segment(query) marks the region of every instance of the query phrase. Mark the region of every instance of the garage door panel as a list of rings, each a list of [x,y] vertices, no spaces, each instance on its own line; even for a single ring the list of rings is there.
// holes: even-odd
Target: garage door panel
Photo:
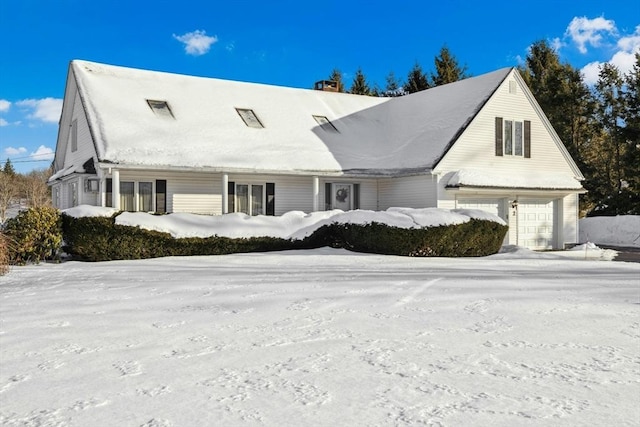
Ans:
[[[554,247],[555,228],[554,226],[555,210],[554,200],[519,200],[518,209],[518,229],[519,233],[518,238],[518,244],[533,249],[550,249]]]

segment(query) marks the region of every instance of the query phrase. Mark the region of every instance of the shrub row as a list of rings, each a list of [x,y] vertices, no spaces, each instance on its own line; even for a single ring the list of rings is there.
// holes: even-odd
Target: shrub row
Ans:
[[[456,257],[485,256],[498,253],[509,227],[491,221],[471,219],[470,221],[462,224],[424,228],[405,229],[374,222],[366,225],[352,224],[333,224],[320,228],[306,240],[307,245],[315,247],[328,246],[347,249],[352,251],[390,255],[427,257]]]
[[[417,229],[403,229],[376,223],[362,225],[333,223],[322,227],[303,240],[292,240],[268,237],[258,237],[234,239],[216,236],[205,238],[173,238],[171,234],[115,224],[115,217],[92,217],[74,218],[62,214],[62,222],[65,244],[64,250],[78,259],[96,261],[149,258],[167,256],[216,255],[247,252],[263,252],[296,249],[310,249],[327,246],[361,252],[409,256],[442,256],[446,257],[485,256],[498,252],[507,231],[507,226],[484,220],[472,220],[464,224]]]

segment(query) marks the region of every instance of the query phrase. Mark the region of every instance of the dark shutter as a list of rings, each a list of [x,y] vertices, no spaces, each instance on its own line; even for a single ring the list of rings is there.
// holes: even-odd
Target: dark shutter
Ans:
[[[332,206],[332,184],[330,183],[325,183],[325,210],[331,210]]]
[[[105,203],[106,207],[113,207],[112,198],[112,179],[107,177],[106,182],[106,190]]]
[[[527,158],[531,158],[531,122],[525,120],[524,123],[524,157]]]
[[[231,213],[235,212],[235,182],[228,182],[228,208],[227,213]]]
[[[167,180],[156,180],[156,213],[166,213],[167,211],[166,206],[166,202]]]
[[[495,117],[495,154],[497,156],[503,156],[503,119],[500,117]]]
[[[360,209],[360,184],[353,184],[353,210]]]
[[[266,215],[275,216],[275,183],[266,183]]]

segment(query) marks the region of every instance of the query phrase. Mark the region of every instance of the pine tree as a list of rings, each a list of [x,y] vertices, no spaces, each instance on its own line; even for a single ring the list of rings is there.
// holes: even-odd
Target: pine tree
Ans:
[[[466,73],[467,69],[467,65],[461,67],[458,63],[456,59],[445,45],[441,48],[439,56],[434,57],[435,73],[431,73],[431,86],[437,86],[447,84],[464,79],[468,77]]]
[[[336,82],[338,88],[338,92],[345,92],[345,89],[344,84],[342,80],[342,73],[338,68],[334,68],[329,76],[328,80]]]
[[[11,176],[15,176],[16,174],[16,172],[11,162],[10,158],[7,158],[4,167],[2,171],[7,174]]]
[[[401,86],[401,84],[395,76],[394,72],[390,71],[388,75],[387,75],[385,79],[386,85],[384,91],[382,92],[382,96],[391,97],[396,97],[404,95],[404,92]]]
[[[628,214],[640,215],[640,53],[636,53],[635,58],[635,62],[631,70],[625,76],[625,83],[623,95],[625,102],[625,107],[623,115],[625,126],[623,134],[626,144],[626,154],[623,159],[625,170],[625,174],[628,185],[628,189],[635,202],[631,204]]]
[[[364,95],[371,95],[371,90],[366,80],[366,78],[361,68],[358,68],[356,72],[351,86],[349,92],[353,94]]]
[[[405,93],[409,94],[421,91],[429,88],[430,87],[427,76],[423,73],[421,65],[416,61],[415,65],[410,71],[407,77],[407,81],[403,88]]]

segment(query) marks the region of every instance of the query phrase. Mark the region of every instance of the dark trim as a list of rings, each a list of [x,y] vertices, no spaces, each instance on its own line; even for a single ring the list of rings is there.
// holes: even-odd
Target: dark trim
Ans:
[[[167,186],[167,180],[156,180],[156,213],[167,213],[167,190],[166,192]]]
[[[531,158],[531,121],[525,120],[524,123],[524,157],[527,158]]]
[[[495,117],[495,156],[503,156],[504,134],[503,118],[499,117]]]
[[[231,213],[235,212],[235,182],[229,180],[228,184],[228,188],[227,190],[228,194],[227,213]]]
[[[266,199],[265,214],[269,216],[275,216],[275,183],[266,183]]]
[[[353,210],[360,209],[360,184],[353,184]]]

